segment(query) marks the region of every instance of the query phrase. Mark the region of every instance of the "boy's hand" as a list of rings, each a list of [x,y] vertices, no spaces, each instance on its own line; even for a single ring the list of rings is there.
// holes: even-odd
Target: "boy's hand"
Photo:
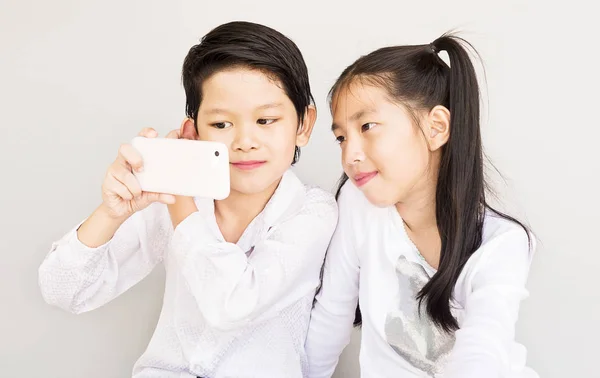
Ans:
[[[95,248],[108,242],[124,221],[135,212],[144,209],[153,202],[171,203],[175,202],[175,197],[168,194],[162,194],[142,191],[136,177],[132,174],[132,169],[141,169],[143,165],[142,158],[134,147],[129,144],[123,144],[120,149],[117,158],[109,167],[102,185],[102,194],[103,202],[79,228],[76,233],[80,241],[89,247]],[[153,138],[157,136],[157,132],[149,127],[140,131],[139,136]]]
[[[108,216],[115,219],[126,219],[134,213],[143,209],[154,202],[161,202],[167,204],[174,203],[175,199],[173,195],[148,192],[143,192],[140,187],[139,182],[133,174],[133,169],[139,170],[143,170],[143,162],[141,157],[134,147],[129,144],[123,144],[119,150],[117,158],[109,167],[102,185],[102,193],[103,203],[101,207]],[[157,137],[157,132],[153,129],[149,128],[145,128],[137,135],[149,138]]]

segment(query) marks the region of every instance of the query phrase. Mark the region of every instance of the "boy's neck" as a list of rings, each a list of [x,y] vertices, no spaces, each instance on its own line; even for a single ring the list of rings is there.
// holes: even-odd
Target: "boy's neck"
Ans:
[[[239,192],[232,190],[227,198],[223,200],[215,201],[215,216],[219,227],[223,236],[227,242],[236,243],[253,219],[261,213],[279,185],[280,179],[262,192],[248,194]]]

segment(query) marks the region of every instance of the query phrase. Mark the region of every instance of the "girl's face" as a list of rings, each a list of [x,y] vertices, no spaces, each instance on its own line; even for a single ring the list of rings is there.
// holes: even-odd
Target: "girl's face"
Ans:
[[[279,84],[260,71],[240,68],[217,72],[204,81],[202,88],[203,97],[198,113],[197,121],[198,139],[222,142],[229,147],[231,175],[231,190],[245,194],[259,193],[276,187],[281,177],[290,166],[293,159],[296,146],[302,147],[308,142],[316,116],[315,108],[311,106],[302,125],[299,125],[298,115],[293,104]],[[189,121],[188,133],[193,123]]]
[[[405,107],[391,101],[387,93],[381,88],[361,83],[355,82],[341,88],[335,95],[332,103],[333,121],[332,130],[342,149],[342,162],[345,173],[362,191],[370,202],[378,206],[387,206],[410,200],[414,193],[436,183],[432,179],[430,160],[431,154],[425,134],[430,130],[418,127]]]

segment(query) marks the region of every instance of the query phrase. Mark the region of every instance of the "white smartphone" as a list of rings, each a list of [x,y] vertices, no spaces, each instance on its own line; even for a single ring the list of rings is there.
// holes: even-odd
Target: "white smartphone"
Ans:
[[[194,197],[202,197],[220,200],[228,197],[230,190],[230,173],[228,149],[223,143],[182,139],[153,138],[137,137],[132,140],[132,146],[140,153],[143,160],[143,171],[134,173],[144,191]]]

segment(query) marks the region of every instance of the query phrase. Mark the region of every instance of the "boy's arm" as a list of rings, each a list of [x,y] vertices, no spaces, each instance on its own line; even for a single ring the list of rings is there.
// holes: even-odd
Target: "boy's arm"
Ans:
[[[51,250],[39,268],[39,283],[42,294],[46,302],[73,313],[81,313],[95,309],[105,304],[119,295],[147,276],[163,257],[163,252],[167,246],[172,234],[172,228],[164,205],[154,204],[130,217],[120,225],[106,219],[100,209],[93,213],[84,224],[73,229],[52,245]]]

